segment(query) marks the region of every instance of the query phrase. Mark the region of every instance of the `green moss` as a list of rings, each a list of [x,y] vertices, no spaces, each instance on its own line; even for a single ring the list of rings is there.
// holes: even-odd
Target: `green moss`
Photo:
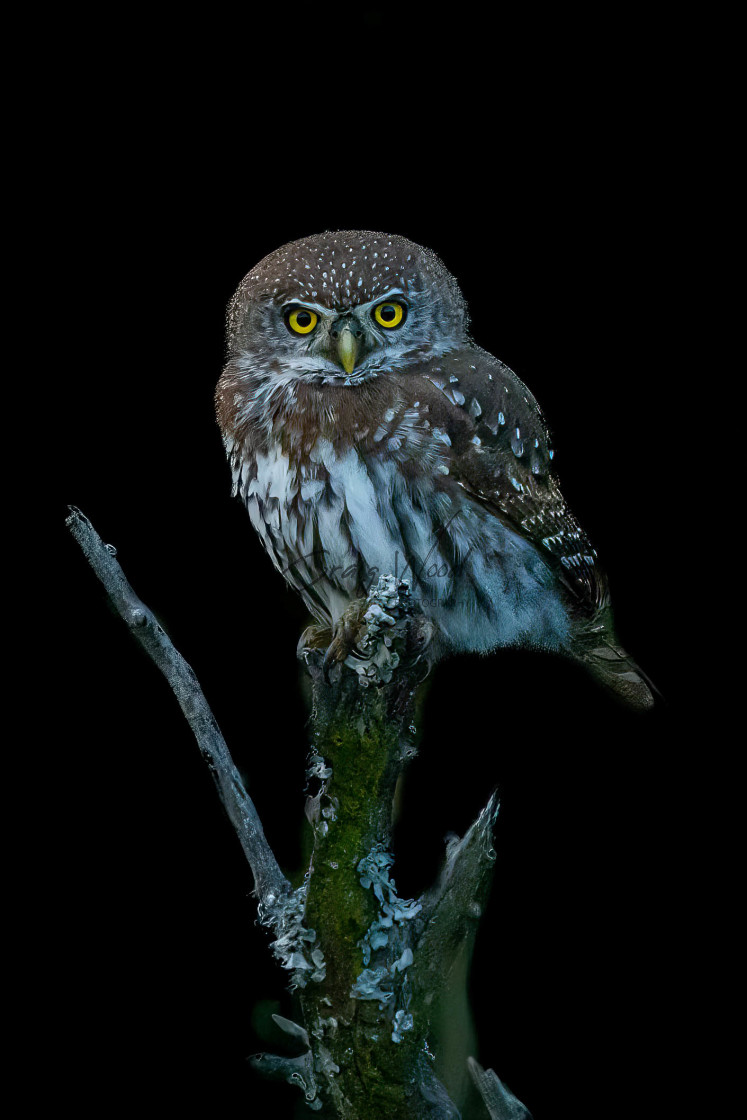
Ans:
[[[413,1069],[424,1042],[416,1026],[397,1043],[392,1042],[391,1010],[382,1010],[376,1000],[354,999],[350,993],[364,966],[360,943],[379,912],[376,895],[362,886],[356,867],[377,843],[389,844],[396,781],[404,763],[400,734],[403,721],[412,722],[410,707],[404,703],[396,718],[392,715],[390,690],[362,689],[353,677],[352,686],[332,688],[316,683],[314,713],[314,749],[333,772],[326,782],[324,803],[336,798],[336,819],[322,819],[316,823],[312,873],[308,885],[305,925],[316,930],[318,947],[325,953],[326,977],[322,983],[311,983],[300,993],[306,1024],[318,1023],[317,1033],[340,1070],[334,1077],[335,1088],[355,1102],[357,1117],[399,1116],[405,1095],[414,1090]]]

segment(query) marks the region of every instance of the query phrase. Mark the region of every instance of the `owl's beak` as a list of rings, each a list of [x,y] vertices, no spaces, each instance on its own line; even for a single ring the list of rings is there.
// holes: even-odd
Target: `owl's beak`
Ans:
[[[352,373],[355,367],[360,348],[360,343],[349,324],[344,324],[341,329],[337,341],[337,349],[340,361],[347,375]]]

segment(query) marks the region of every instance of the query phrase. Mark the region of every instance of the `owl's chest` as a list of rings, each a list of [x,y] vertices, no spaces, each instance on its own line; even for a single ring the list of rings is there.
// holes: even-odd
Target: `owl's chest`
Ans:
[[[407,505],[404,515],[408,528],[407,537],[421,536],[425,551],[433,527],[425,510],[416,513],[411,496],[405,496],[394,462],[363,456],[355,445],[340,452],[327,440],[319,440],[304,461],[291,460],[278,443],[234,465],[235,489],[245,502],[253,524],[276,566],[293,586],[303,593],[313,610],[320,605],[336,620],[351,599],[363,595],[379,575],[405,569],[407,548],[399,507]]]
[[[450,491],[437,484],[430,473],[408,474],[392,456],[364,454],[354,444],[341,453],[329,440],[318,440],[305,462],[293,461],[279,444],[234,461],[235,485],[274,564],[320,620],[336,623],[352,599],[363,597],[380,576],[391,573],[408,579],[424,610],[436,617],[445,643],[455,649],[488,649],[521,641],[528,635],[545,645],[560,645],[567,626],[564,612],[548,577],[549,573],[535,549],[455,487]]]

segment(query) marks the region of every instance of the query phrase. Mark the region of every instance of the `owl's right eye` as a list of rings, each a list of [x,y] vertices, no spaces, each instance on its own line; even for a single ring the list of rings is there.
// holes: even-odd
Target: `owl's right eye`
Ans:
[[[303,335],[308,334],[314,329],[318,321],[318,316],[312,311],[302,308],[297,308],[290,311],[286,316],[286,324],[292,332]]]

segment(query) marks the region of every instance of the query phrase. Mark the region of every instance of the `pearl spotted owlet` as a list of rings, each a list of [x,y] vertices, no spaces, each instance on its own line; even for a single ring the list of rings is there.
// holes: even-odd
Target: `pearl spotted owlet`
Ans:
[[[563,499],[554,471],[547,427],[535,398],[508,367],[470,340],[466,304],[455,280],[432,252],[397,235],[344,230],[307,237],[272,252],[243,279],[227,310],[229,358],[217,388],[217,412],[233,473],[234,487],[272,560],[320,623],[334,632],[349,604],[364,597],[380,575],[395,573],[410,581],[412,593],[433,624],[435,655],[512,646],[549,649],[583,661],[594,676],[630,705],[648,708],[654,701],[640,670],[618,644],[612,624],[607,583],[594,549]]]

